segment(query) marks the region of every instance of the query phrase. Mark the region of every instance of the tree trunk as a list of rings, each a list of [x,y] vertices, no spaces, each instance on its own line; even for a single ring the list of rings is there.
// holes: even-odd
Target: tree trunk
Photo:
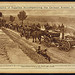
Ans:
[[[23,25],[23,19],[22,21],[22,27]]]

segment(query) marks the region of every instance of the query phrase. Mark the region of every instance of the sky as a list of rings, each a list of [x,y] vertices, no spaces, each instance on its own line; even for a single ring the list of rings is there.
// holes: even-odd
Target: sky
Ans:
[[[70,2],[70,3],[54,3],[55,4],[47,2],[47,3],[40,2],[40,3],[25,3],[23,2],[23,3],[4,3],[4,4],[3,3],[0,4],[0,12],[2,12],[3,13],[3,15],[17,15],[19,13],[19,11],[21,11],[22,9],[19,8],[19,7],[25,7],[25,9],[23,8],[27,15],[37,15],[37,16],[65,16],[65,15],[69,17],[75,17],[75,4]],[[35,11],[35,8],[34,9],[31,9],[31,8],[28,9],[27,7],[37,7]],[[68,8],[64,8],[63,9],[61,8],[59,9],[59,8],[56,8],[56,7],[68,7]],[[12,10],[14,7],[18,7],[17,9]],[[38,7],[42,7],[41,11],[40,8],[38,8]],[[70,7],[74,7],[74,8],[70,8]],[[7,8],[4,8],[4,7],[7,7]],[[47,9],[45,7],[48,7]],[[49,8],[49,7],[52,7],[52,8]],[[4,9],[6,9],[5,11]],[[37,9],[39,9],[37,10]],[[11,7],[11,8],[10,7]],[[55,8],[54,7],[55,7]],[[26,8],[27,8],[27,9]],[[1,10],[2,9],[2,10]]]
[[[65,16],[73,18],[75,18],[75,10],[70,10],[72,11],[68,10],[59,10],[61,11],[53,10],[25,10],[26,14],[29,15],[44,16],[63,16],[64,17]],[[21,11],[23,10],[0,10],[1,13],[2,11],[3,15],[11,16],[9,15],[17,16],[17,14]]]

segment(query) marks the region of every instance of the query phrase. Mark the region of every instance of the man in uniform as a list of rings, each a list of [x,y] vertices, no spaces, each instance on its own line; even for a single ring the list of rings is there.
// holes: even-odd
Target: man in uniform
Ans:
[[[46,58],[44,59],[48,59],[50,62],[50,58],[47,54],[47,49],[43,50],[42,51],[40,46],[38,46],[38,49],[36,51],[37,53],[42,55]]]
[[[40,24],[38,23],[36,27],[37,27],[37,30],[40,30],[41,28]]]
[[[47,49],[43,50],[42,51],[40,46],[37,47],[39,48],[35,51],[39,54],[40,54],[46,58],[44,59],[48,59],[50,62],[50,58],[47,54]]]
[[[62,35],[62,39],[64,39],[64,25],[62,23],[61,29]]]
[[[39,48],[35,51],[38,53],[40,53],[44,55],[47,54],[47,49],[43,50],[42,51],[40,46],[37,47]]]
[[[42,47],[38,46],[38,49],[35,51],[40,54],[41,50],[41,48]]]
[[[43,50],[41,50],[41,52],[43,56],[47,55],[47,49]]]

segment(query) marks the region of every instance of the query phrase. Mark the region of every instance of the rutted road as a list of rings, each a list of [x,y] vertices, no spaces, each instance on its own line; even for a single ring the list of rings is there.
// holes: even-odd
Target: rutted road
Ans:
[[[10,30],[11,29],[2,28],[2,29],[14,42],[18,44],[19,48],[29,57],[32,61],[39,64],[44,63],[51,63],[49,61],[44,58],[44,57],[40,55],[35,52],[34,48],[31,47],[34,47],[30,45],[23,40],[22,39],[19,35],[19,34],[14,31]],[[31,63],[31,62],[30,61],[30,63]]]
[[[11,37],[7,36],[0,28],[0,64],[31,64],[29,63],[35,64],[35,62],[34,62],[24,53],[22,51],[19,47],[16,42],[15,42],[11,39],[9,38]]]
[[[30,57],[30,59],[36,63],[66,63],[64,64],[69,63],[70,63],[74,64],[75,62],[75,61],[74,57],[75,58],[74,52],[75,54],[75,49],[72,49],[68,52],[58,50],[58,48],[54,47],[52,47],[48,48],[48,54],[51,58],[51,62],[47,61],[49,60],[44,59],[44,57],[40,55],[38,55],[35,51],[37,47],[39,44],[37,43],[32,43],[32,39],[28,40],[27,40],[23,37],[22,39],[19,34],[20,33],[18,33],[14,31],[9,29],[3,28],[2,30],[14,41],[17,43],[18,43],[19,46],[24,53],[27,54],[28,57]],[[47,48],[41,44],[42,49]]]

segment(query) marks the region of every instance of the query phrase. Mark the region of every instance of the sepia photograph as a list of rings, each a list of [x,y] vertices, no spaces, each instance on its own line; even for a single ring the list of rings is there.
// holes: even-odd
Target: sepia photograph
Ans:
[[[23,64],[22,68],[27,65],[28,65],[33,65],[31,66],[32,68],[34,64],[35,69],[36,68],[40,67],[42,68],[46,71],[45,69],[49,69],[48,67],[52,68],[53,67],[57,65],[62,65],[62,67],[65,66],[65,68],[64,69],[69,66],[69,68],[72,68],[72,66],[74,71],[75,67],[75,31],[75,3],[71,3],[63,2],[65,3],[53,2],[53,3],[51,2],[47,3],[49,2],[43,3],[45,2],[10,2],[4,3],[6,2],[1,3],[0,1],[0,70],[3,65],[7,65],[6,66],[10,64],[11,67],[14,64],[19,66]],[[29,68],[28,70],[28,73],[31,68],[27,67]],[[40,66],[37,67],[37,65],[40,65]],[[46,72],[50,72],[50,69],[49,71]],[[42,71],[40,69],[38,70]],[[56,72],[58,72],[57,70]],[[42,67],[41,65],[42,64]],[[60,67],[59,68],[60,70]],[[52,71],[53,73],[53,70]]]

